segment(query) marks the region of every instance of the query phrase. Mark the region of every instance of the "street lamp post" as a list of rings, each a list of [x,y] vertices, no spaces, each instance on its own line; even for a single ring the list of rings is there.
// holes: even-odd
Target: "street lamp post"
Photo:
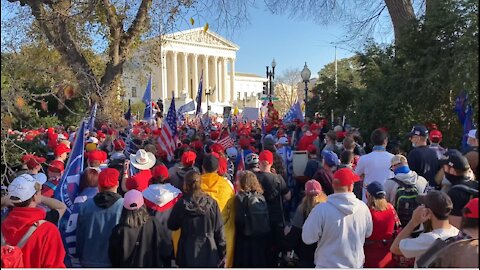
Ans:
[[[305,94],[304,102],[305,110],[305,117],[307,113],[308,91],[308,83],[310,79],[311,73],[307,66],[307,65],[306,61],[303,69],[301,72],[301,77],[303,81],[305,84],[305,90],[304,88]]]
[[[205,94],[207,99],[207,115],[209,115],[210,109],[211,109],[209,103],[209,97],[211,93],[211,90],[208,86],[205,90]]]
[[[269,86],[268,97],[270,103],[272,101],[273,89],[273,81],[275,73],[275,69],[276,65],[275,59],[273,59],[271,65],[271,69],[270,71],[269,66],[266,66],[266,76],[269,80]]]

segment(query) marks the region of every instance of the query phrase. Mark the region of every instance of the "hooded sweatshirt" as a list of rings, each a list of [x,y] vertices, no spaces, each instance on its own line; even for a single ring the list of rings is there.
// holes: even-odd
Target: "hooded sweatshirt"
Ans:
[[[415,185],[420,195],[421,194],[425,193],[425,190],[428,183],[425,177],[419,176],[415,171],[411,170],[407,173],[397,173],[395,176],[396,179],[401,181],[406,184]],[[394,180],[388,179],[384,184],[384,188],[386,193],[386,197],[387,201],[394,205],[396,200],[396,193],[399,186]]]
[[[45,222],[37,227],[36,231],[32,234],[22,249],[24,266],[26,268],[65,268],[64,261],[65,255],[65,251],[62,240],[60,236],[60,232],[54,224],[49,222]],[[8,244],[15,246],[34,223],[40,220],[45,220],[46,216],[46,212],[42,209],[38,208],[24,207],[15,207],[10,212],[1,226],[2,234]]]
[[[372,234],[373,226],[371,214],[367,206],[361,201],[357,199],[353,193],[335,193],[329,196],[326,203],[322,203],[316,206],[309,215],[303,226],[302,239],[307,245],[312,244],[318,241],[317,248],[315,252],[315,264],[317,268],[361,268],[364,263],[365,258],[363,248],[365,240]]]
[[[117,193],[107,191],[100,192],[92,198],[87,200],[81,207],[78,215],[76,236],[77,242],[77,252],[80,262],[83,267],[111,267],[111,265],[108,253],[109,247],[109,238],[114,227],[118,224],[121,214],[123,206],[123,198]]]
[[[201,189],[209,195],[216,201],[221,212],[223,223],[225,227],[225,236],[227,245],[226,260],[226,267],[232,267],[233,265],[235,230],[235,223],[234,200],[235,192],[232,183],[225,178],[218,175],[216,172],[203,174],[201,177]]]

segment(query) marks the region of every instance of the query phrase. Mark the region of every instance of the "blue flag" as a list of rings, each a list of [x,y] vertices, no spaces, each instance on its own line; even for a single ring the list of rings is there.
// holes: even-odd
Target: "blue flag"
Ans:
[[[146,106],[144,112],[144,120],[149,121],[153,118],[152,98],[151,95],[152,82],[151,75],[148,81],[147,86],[142,99]]]
[[[95,130],[94,129],[94,125],[96,116],[97,108],[97,103],[95,103],[91,110],[90,115],[87,126],[86,125],[86,130],[91,131]]]
[[[298,119],[302,121],[303,123],[304,119],[303,114],[301,109],[300,102],[297,101],[295,104],[293,104],[289,111],[286,113],[283,119],[283,123],[288,123],[293,121],[296,119]]]
[[[67,264],[73,266],[77,265],[80,266],[76,254],[76,231],[78,214],[73,212],[74,208],[74,202],[79,192],[79,186],[81,173],[83,172],[84,158],[85,128],[85,122],[82,121],[81,125],[76,134],[76,138],[67,163],[65,167],[65,171],[55,191],[54,197],[67,205],[67,209],[61,220],[60,219],[59,227],[67,254],[66,259]]]
[[[468,133],[472,128],[473,124],[473,120],[472,119],[473,115],[472,106],[469,104],[468,100],[468,96],[467,92],[464,90],[456,97],[455,107],[454,109],[456,113],[463,128],[462,145],[462,149],[465,149],[467,146]]]
[[[199,115],[201,112],[202,95],[203,89],[203,69],[202,71],[199,83],[197,95],[196,99],[197,107],[196,111],[196,115]]]

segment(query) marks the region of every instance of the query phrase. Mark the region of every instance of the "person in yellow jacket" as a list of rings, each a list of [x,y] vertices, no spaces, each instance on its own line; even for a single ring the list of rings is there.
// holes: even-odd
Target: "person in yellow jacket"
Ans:
[[[228,180],[217,173],[219,162],[215,156],[208,154],[203,160],[202,169],[203,167],[203,173],[201,177],[201,189],[209,195],[215,200],[216,200],[221,212],[224,226],[227,251],[226,252],[226,258],[225,267],[233,267],[235,239],[235,222],[234,199],[235,193],[233,185]]]

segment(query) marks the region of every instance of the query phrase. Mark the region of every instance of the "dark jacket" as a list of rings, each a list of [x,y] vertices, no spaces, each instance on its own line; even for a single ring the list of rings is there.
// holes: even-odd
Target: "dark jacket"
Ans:
[[[184,195],[175,205],[170,215],[167,225],[170,230],[176,230],[180,228],[181,232],[176,259],[176,264],[180,267],[208,267],[210,268],[217,267],[224,258],[226,253],[226,245],[222,217],[217,202],[211,197],[207,195],[200,195],[196,198],[189,195]]]
[[[237,268],[244,267],[248,267],[261,268],[268,267],[268,253],[269,243],[268,234],[257,236],[245,236],[243,232],[244,231],[246,211],[243,200],[246,198],[243,192],[239,192],[235,197],[235,237],[236,235],[235,244],[234,262],[233,267]]]
[[[132,228],[126,225],[118,224],[112,231],[109,241],[109,257],[113,267],[170,267],[173,253],[173,248],[171,242],[167,244],[164,239],[167,237],[159,221],[154,218],[149,218],[145,224],[138,228]]]
[[[263,172],[255,172],[255,174],[264,191],[263,195],[267,202],[269,210],[269,216],[272,229],[285,226],[285,222],[283,214],[282,196],[288,193],[288,188],[282,176],[280,175],[271,173]]]
[[[334,193],[332,184],[333,178],[333,173],[329,170],[324,169],[326,168],[321,167],[315,174],[312,178],[316,180],[321,184],[322,188],[326,195],[329,195]]]

